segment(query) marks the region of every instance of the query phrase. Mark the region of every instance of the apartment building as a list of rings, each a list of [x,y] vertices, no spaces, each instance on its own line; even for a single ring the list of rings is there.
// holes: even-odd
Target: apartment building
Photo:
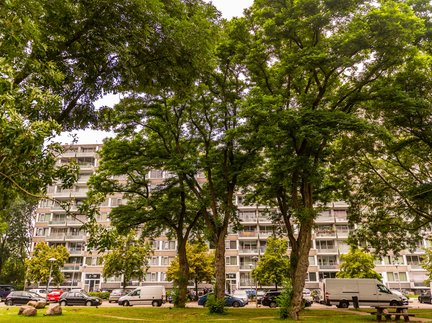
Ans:
[[[41,200],[36,211],[36,220],[33,238],[33,247],[37,242],[44,241],[51,245],[64,245],[70,251],[70,257],[63,269],[65,280],[61,288],[82,288],[88,291],[118,288],[122,281],[121,277],[102,277],[102,257],[86,246],[87,235],[80,228],[87,218],[82,214],[73,218],[67,215],[64,209],[58,203],[68,201],[71,211],[76,211],[78,206],[86,196],[88,179],[98,166],[98,151],[101,145],[73,145],[58,160],[59,164],[69,163],[72,158],[77,161],[81,168],[78,182],[70,189],[64,190],[58,185],[48,186],[47,195],[55,200]],[[244,206],[242,196],[237,196],[236,200],[239,211],[239,217],[243,227],[239,232],[230,231],[226,239],[226,290],[256,288],[251,273],[260,257],[265,252],[267,239],[280,229],[270,220],[266,206]],[[352,228],[347,221],[347,204],[340,202],[336,202],[328,205],[325,211],[321,212],[317,218],[312,240],[312,248],[309,255],[309,268],[306,278],[306,288],[319,289],[319,281],[325,278],[335,277],[340,261],[340,255],[348,252],[347,237]],[[418,290],[425,289],[426,272],[420,266],[421,256],[426,245],[426,240],[413,252],[406,252],[400,257],[388,256],[376,262],[376,270],[382,274],[384,282],[391,288],[410,290]],[[150,268],[143,284],[162,284],[171,289],[172,285],[166,278],[167,268],[176,255],[176,241],[161,237],[152,242],[154,252],[149,260]],[[101,206],[97,222],[110,226],[109,215],[111,209],[126,202],[120,194],[109,197]],[[149,177],[157,184],[170,174],[155,170],[149,173]],[[139,281],[130,281],[130,287],[138,285]],[[273,286],[261,286],[265,289]]]

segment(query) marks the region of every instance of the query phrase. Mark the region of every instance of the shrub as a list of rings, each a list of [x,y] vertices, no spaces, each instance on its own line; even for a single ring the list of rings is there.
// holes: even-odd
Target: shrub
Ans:
[[[293,290],[292,286],[291,281],[287,279],[284,283],[284,289],[280,295],[277,299],[278,306],[280,307],[280,317],[281,319],[285,319],[289,318],[290,314],[289,310],[291,303]]]
[[[109,298],[110,294],[110,292],[90,292],[88,293],[90,296],[97,297],[102,299],[106,299],[105,300]]]
[[[225,299],[219,300],[217,300],[215,295],[213,294],[207,296],[206,307],[210,308],[209,309],[209,313],[212,314],[221,314],[225,313],[224,300]]]

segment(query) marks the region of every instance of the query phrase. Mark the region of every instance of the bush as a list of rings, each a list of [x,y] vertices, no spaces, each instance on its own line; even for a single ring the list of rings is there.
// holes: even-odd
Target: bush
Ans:
[[[219,300],[217,300],[215,295],[213,293],[212,295],[208,295],[206,303],[206,307],[210,308],[209,309],[209,313],[212,314],[221,314],[225,313],[224,300],[225,299]]]
[[[107,300],[109,298],[110,294],[110,292],[89,292],[88,294],[91,296],[96,297]]]
[[[293,290],[292,285],[290,280],[286,280],[284,283],[284,289],[280,295],[277,299],[278,306],[280,307],[280,318],[282,319],[286,319],[290,317],[290,313],[289,310],[291,303]]]

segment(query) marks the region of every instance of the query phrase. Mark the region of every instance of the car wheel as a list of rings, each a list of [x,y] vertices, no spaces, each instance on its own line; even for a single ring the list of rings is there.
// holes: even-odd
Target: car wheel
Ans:
[[[269,307],[272,308],[276,308],[277,307],[277,303],[273,301],[271,303],[270,301]]]
[[[401,304],[397,301],[391,301],[390,304],[390,306],[394,306],[403,305]]]
[[[240,307],[240,303],[236,301],[232,303],[232,306],[235,307]]]
[[[159,302],[155,300],[152,302],[152,306],[155,307],[159,306]]]
[[[124,301],[123,304],[123,306],[129,306],[129,302],[128,301]]]
[[[11,306],[13,305],[13,301],[11,300],[6,300],[5,303],[6,305]]]
[[[92,302],[90,301],[86,301],[85,305],[88,306],[92,306]]]
[[[339,305],[339,308],[347,308],[349,307],[349,303],[346,301],[341,301]]]
[[[63,300],[63,301],[60,302],[60,306],[66,306],[67,304],[67,302]]]

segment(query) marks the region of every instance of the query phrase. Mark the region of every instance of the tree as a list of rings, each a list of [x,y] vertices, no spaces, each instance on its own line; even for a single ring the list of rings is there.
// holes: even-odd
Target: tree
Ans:
[[[104,277],[123,276],[123,287],[125,289],[132,277],[136,277],[140,281],[144,280],[148,267],[148,257],[150,254],[151,250],[150,246],[141,239],[137,239],[136,232],[132,231],[125,236],[118,236],[115,244],[110,252],[103,256],[104,264],[102,273]]]
[[[291,317],[298,320],[314,222],[318,211],[317,206],[337,197],[342,188],[341,182],[336,182],[332,157],[340,140],[352,138],[375,127],[376,123],[370,124],[364,116],[364,103],[373,101],[376,93],[373,84],[403,65],[405,61],[410,60],[416,50],[416,39],[424,32],[424,21],[415,15],[412,7],[404,2],[388,1],[378,3],[371,1],[353,1],[337,2],[300,0],[294,1],[257,0],[247,13],[245,18],[238,21],[238,54],[243,53],[243,61],[247,69],[247,76],[255,85],[249,92],[247,116],[251,129],[258,129],[256,141],[263,145],[261,169],[256,172],[256,200],[277,207],[275,215],[285,226],[292,250],[290,257],[290,274],[293,286]],[[339,151],[338,157],[343,160],[352,157]]]
[[[4,283],[12,283],[16,286],[24,286],[24,282],[25,270],[24,263],[29,254],[29,249],[31,237],[33,219],[32,214],[34,207],[34,201],[27,201],[18,199],[10,207],[0,211],[0,281]]]
[[[335,276],[338,278],[375,278],[381,281],[382,277],[379,273],[374,270],[375,265],[374,263],[375,257],[373,255],[369,254],[358,248],[351,248],[348,254],[341,255],[341,260],[343,261],[340,265],[340,269]]]
[[[61,269],[70,256],[65,246],[61,245],[53,246],[48,246],[44,241],[36,244],[31,257],[25,261],[26,269],[26,280],[41,283],[46,283],[48,287],[48,280],[52,278],[53,282],[58,285],[65,280]],[[55,258],[54,262],[49,260]]]
[[[188,280],[193,280],[195,283],[195,292],[198,297],[198,284],[202,282],[211,282],[214,278],[214,255],[209,253],[208,247],[204,242],[200,241],[195,241],[197,242],[188,243],[186,247],[187,259],[189,267],[189,275]],[[177,256],[171,263],[167,271],[167,279],[176,282],[179,278],[179,260]]]
[[[106,126],[111,126],[114,131],[118,133],[117,137],[106,141],[100,153],[101,159],[98,170],[88,183],[95,197],[102,195],[104,199],[108,194],[123,193],[128,202],[112,210],[110,216],[112,224],[122,233],[139,225],[146,236],[157,236],[165,230],[176,239],[181,274],[177,281],[179,290],[178,296],[175,300],[175,306],[184,307],[186,302],[189,272],[186,254],[186,243],[197,231],[202,230],[202,217],[205,207],[190,190],[185,180],[184,172],[189,172],[192,166],[189,161],[196,153],[196,143],[188,139],[184,132],[184,126],[189,117],[178,98],[146,95],[141,97],[133,96],[123,99],[110,113],[111,117],[106,119]],[[166,175],[156,181],[147,176],[152,170]],[[142,124],[142,129],[137,129],[137,123]]]
[[[425,249],[425,254],[422,258],[421,263],[422,268],[426,270],[428,274],[428,278],[425,282],[425,284],[430,284],[432,280],[432,251],[430,248],[426,248],[428,249]]]
[[[270,237],[267,241],[266,249],[264,255],[259,260],[256,267],[252,271],[253,278],[258,281],[260,285],[267,285],[274,284],[276,289],[287,279],[289,278],[290,270],[289,272],[290,262],[287,251],[288,251],[288,241],[283,239],[279,239],[275,237]]]
[[[432,218],[430,214],[432,200],[430,193],[431,171],[432,135],[430,131],[431,109],[431,102],[430,92],[432,85],[430,78],[430,54],[422,50],[399,71],[385,78],[377,87],[382,87],[377,91],[380,100],[367,108],[372,118],[381,120],[381,130],[358,137],[351,142],[349,148],[346,142],[340,148],[347,148],[352,154],[352,159],[341,164],[340,173],[350,179],[349,186],[353,188],[346,198],[352,205],[350,212],[352,221],[358,224],[358,229],[352,237],[353,243],[366,240],[376,253],[383,255],[390,251],[397,253],[405,249],[414,249],[429,229]]]

